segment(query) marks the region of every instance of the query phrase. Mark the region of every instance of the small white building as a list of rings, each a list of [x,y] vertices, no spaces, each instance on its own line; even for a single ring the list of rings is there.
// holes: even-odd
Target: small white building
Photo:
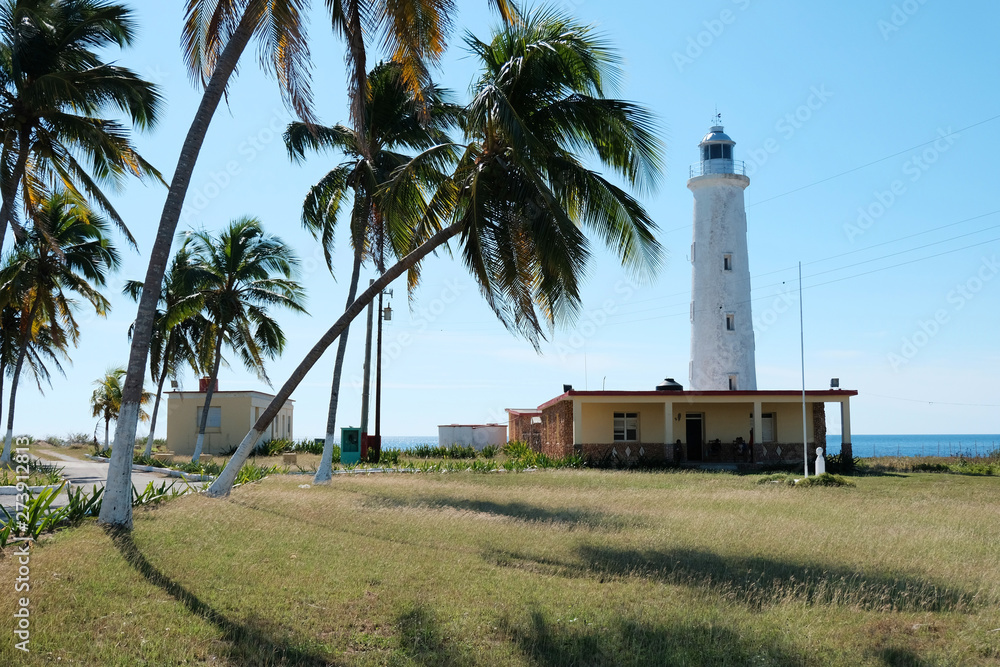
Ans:
[[[473,425],[452,424],[448,425],[439,425],[439,447],[448,447],[455,444],[462,446],[472,446],[479,451],[489,445],[501,446],[507,443],[507,426],[500,424],[487,424]]]

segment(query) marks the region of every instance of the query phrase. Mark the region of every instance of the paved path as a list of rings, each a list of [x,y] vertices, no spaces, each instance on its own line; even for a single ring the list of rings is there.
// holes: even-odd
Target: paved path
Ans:
[[[63,474],[67,481],[67,487],[53,503],[52,507],[60,507],[67,503],[68,486],[83,486],[86,492],[90,491],[94,485],[104,487],[107,478],[109,463],[88,460],[84,461],[67,455],[46,451],[43,456],[35,456],[35,458],[49,463],[53,463],[63,468]],[[182,487],[186,484],[182,479],[161,474],[140,472],[133,470],[131,477],[133,486],[141,493],[151,481],[158,486],[165,481],[171,485],[179,483]],[[0,501],[9,512],[14,504],[14,496],[2,495]]]

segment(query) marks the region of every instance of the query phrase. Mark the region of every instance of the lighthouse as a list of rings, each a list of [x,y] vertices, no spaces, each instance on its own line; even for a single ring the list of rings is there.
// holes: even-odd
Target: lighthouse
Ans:
[[[694,195],[693,240],[690,252],[692,267],[692,296],[690,311],[692,329],[689,385],[691,390],[700,391],[716,390],[745,391],[756,390],[755,346],[751,312],[751,294],[744,193],[750,182],[742,161],[734,160],[734,141],[724,133],[724,128],[718,124],[711,128],[699,145],[700,161],[692,167],[687,185]]]

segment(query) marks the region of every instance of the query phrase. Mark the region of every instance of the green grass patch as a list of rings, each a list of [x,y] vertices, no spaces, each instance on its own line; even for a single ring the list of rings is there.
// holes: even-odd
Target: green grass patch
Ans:
[[[303,477],[273,475],[217,501],[196,494],[137,511],[132,535],[106,533],[91,520],[44,537],[31,551],[31,654],[15,653],[10,641],[0,643],[0,664],[190,665],[863,665],[993,665],[1000,661],[1000,565],[999,482],[995,478],[924,473],[858,477],[850,493],[820,486],[805,494],[785,484],[758,485],[746,476],[674,472],[644,473],[563,469],[525,474],[406,474],[337,476],[329,485],[308,486]],[[9,550],[0,555],[0,581],[14,581],[18,565]],[[0,617],[12,618],[15,596],[0,596]]]

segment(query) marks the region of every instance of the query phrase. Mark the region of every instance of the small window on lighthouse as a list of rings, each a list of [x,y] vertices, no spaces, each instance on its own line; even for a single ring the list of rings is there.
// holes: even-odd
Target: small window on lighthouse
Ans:
[[[726,313],[726,331],[735,331],[735,317],[734,313]]]
[[[725,143],[722,147],[722,157],[725,159],[732,159],[732,146]]]
[[[710,152],[711,159],[719,159],[723,157],[723,150],[722,152],[723,145],[719,144],[714,144],[710,146],[711,151]]]
[[[726,253],[728,254],[724,254],[723,261],[725,271],[732,271],[732,254]]]
[[[728,377],[729,391],[738,391],[738,375],[729,375]]]

